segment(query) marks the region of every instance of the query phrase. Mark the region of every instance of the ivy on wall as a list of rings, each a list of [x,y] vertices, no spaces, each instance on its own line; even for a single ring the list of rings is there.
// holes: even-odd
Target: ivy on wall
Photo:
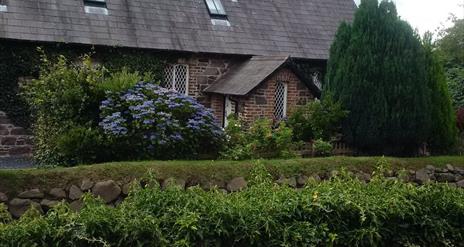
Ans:
[[[111,71],[116,71],[125,67],[130,71],[138,71],[142,73],[149,72],[153,74],[156,80],[162,80],[164,63],[173,57],[165,53],[135,49],[112,47],[97,47],[73,45],[61,43],[50,44],[13,41],[8,41],[2,40],[0,43],[0,111],[5,111],[14,124],[30,129],[31,125],[31,115],[29,110],[23,99],[19,95],[19,85],[21,77],[30,78],[34,78],[38,76],[40,64],[40,54],[38,47],[49,57],[53,58],[59,55],[63,55],[72,60],[84,54],[90,53],[94,59]]]

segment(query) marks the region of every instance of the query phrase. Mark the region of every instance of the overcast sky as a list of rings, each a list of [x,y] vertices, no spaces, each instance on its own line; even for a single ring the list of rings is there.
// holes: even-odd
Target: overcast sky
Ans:
[[[450,25],[446,22],[451,12],[460,18],[464,18],[464,0],[393,0],[396,4],[400,17],[409,22],[413,27],[418,29],[421,34],[427,31],[435,31],[436,28],[442,25]],[[356,4],[362,0],[355,0]]]

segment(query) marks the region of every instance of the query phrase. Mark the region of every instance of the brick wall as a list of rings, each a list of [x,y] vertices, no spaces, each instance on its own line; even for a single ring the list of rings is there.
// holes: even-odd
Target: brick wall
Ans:
[[[14,126],[4,112],[0,111],[0,157],[28,157],[32,155],[32,136],[27,133],[28,132],[21,127]]]
[[[239,111],[242,115],[244,120],[249,124],[259,118],[265,117],[266,118],[274,119],[274,111],[275,97],[276,83],[279,81],[287,83],[287,116],[289,116],[296,106],[305,104],[314,98],[310,90],[299,79],[291,70],[284,68],[275,73],[266,81],[253,90],[245,97],[240,100],[239,107]]]
[[[210,108],[212,109],[213,113],[216,118],[217,122],[222,126],[223,125],[224,117],[224,101],[225,99],[223,95],[218,94],[214,94],[210,96],[211,101],[211,105]]]

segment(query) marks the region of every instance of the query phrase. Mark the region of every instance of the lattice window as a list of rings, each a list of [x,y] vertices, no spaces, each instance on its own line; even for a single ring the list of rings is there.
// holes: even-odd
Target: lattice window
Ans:
[[[162,86],[166,88],[171,89],[180,93],[188,95],[188,65],[185,65],[178,64],[174,65],[168,65],[165,69],[165,81],[164,81]]]
[[[277,82],[276,87],[275,96],[275,100],[274,115],[277,120],[280,120],[285,118],[286,117],[287,109],[287,84],[284,82]]]
[[[320,72],[316,72],[318,71],[314,72],[311,75],[314,85],[315,85],[320,89],[322,89],[321,75]]]

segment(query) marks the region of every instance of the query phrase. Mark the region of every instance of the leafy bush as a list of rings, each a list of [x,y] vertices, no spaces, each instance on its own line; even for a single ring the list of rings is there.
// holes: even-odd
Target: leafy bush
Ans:
[[[304,106],[298,108],[290,117],[287,124],[294,130],[294,139],[298,141],[308,141],[315,138],[318,139],[320,138],[328,140],[337,134],[340,129],[341,121],[347,116],[348,112],[343,109],[340,103],[334,101],[331,95],[325,95],[322,101],[316,101],[310,102]]]
[[[137,71],[133,72],[129,72],[129,70],[124,66],[121,71],[117,71],[109,75],[109,77],[104,79],[103,83],[98,84],[99,90],[106,92],[117,93],[125,91],[135,86],[136,83],[142,80],[145,81],[154,81],[154,76],[150,73],[144,73],[143,77]]]
[[[35,116],[34,130],[36,147],[36,158],[39,164],[70,164],[76,156],[68,157],[66,151],[59,149],[64,146],[58,146],[58,142],[71,128],[82,126],[95,129],[95,122],[98,118],[99,108],[98,110],[99,103],[104,95],[103,91],[99,90],[97,85],[102,83],[103,76],[105,72],[104,68],[92,65],[91,58],[87,56],[83,57],[81,64],[70,64],[63,55],[59,57],[56,63],[49,60],[44,56],[39,78],[24,86],[23,93],[31,109]]]
[[[9,223],[0,221],[0,243],[4,246],[459,246],[464,240],[464,205],[464,190],[444,185],[431,184],[418,187],[414,185],[385,179],[379,175],[382,171],[378,172],[368,184],[352,178],[343,173],[329,181],[318,183],[311,181],[300,192],[289,187],[273,184],[264,168],[256,166],[250,180],[250,188],[229,195],[216,190],[207,192],[195,187],[185,191],[174,187],[162,191],[155,181],[142,189],[136,188],[118,207],[112,208],[88,196],[84,197],[84,206],[80,213],[74,213],[65,205],[57,206],[45,216],[29,213],[19,220]]]
[[[117,94],[110,92],[106,100],[102,101],[101,108],[101,120],[100,125],[106,134],[116,142],[128,143],[125,149],[136,155],[132,158],[159,158],[163,159],[182,158],[196,158],[201,154],[215,154],[221,147],[224,135],[222,130],[217,124],[211,111],[190,97],[174,91],[166,89],[151,83],[139,82],[133,87],[121,93]]]
[[[106,137],[98,125],[100,118],[100,104],[105,98],[106,93],[116,93],[134,85],[143,78],[136,72],[129,72],[125,68],[121,72],[109,73],[106,68],[93,64],[90,57],[86,55],[81,58],[79,62],[71,63],[63,56],[59,56],[55,59],[49,59],[43,54],[40,77],[23,86],[23,95],[34,114],[35,158],[39,165],[68,165],[124,159],[126,154],[124,146],[120,143],[112,143],[110,138]],[[150,73],[143,76],[149,77]]]
[[[72,127],[57,137],[56,142],[56,146],[62,156],[66,158],[68,164],[80,164],[98,162],[109,160],[111,145],[107,141],[102,132],[95,128],[79,126],[77,127]]]
[[[287,158],[296,156],[293,150],[296,144],[292,140],[293,132],[291,128],[287,127],[285,123],[281,122],[277,127],[274,127],[271,120],[267,119],[259,119],[256,121],[248,128],[241,120],[231,117],[229,119],[229,123],[225,130],[228,141],[226,149],[222,153],[222,157],[225,159],[240,160],[244,159],[267,158]]]
[[[452,96],[453,104],[455,108],[464,107],[464,65],[454,65],[457,67],[447,68],[446,74],[448,79],[448,84],[451,96]]]
[[[321,139],[318,139],[313,142],[313,148],[316,156],[330,156],[332,153],[333,148],[332,144]]]

